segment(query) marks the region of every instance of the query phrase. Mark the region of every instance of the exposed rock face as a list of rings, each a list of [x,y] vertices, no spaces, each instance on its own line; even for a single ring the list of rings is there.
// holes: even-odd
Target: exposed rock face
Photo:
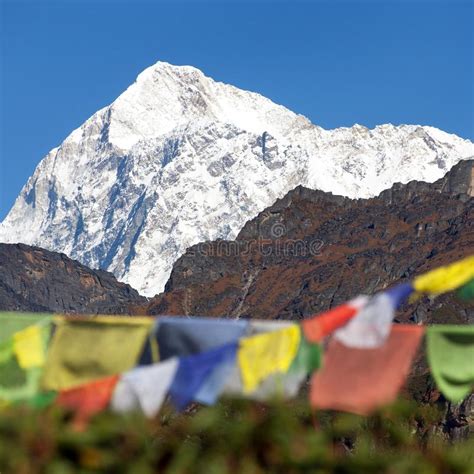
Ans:
[[[410,278],[415,275],[474,253],[474,159],[458,164],[443,178],[432,184],[413,182],[403,185],[397,184],[374,199],[355,200],[298,187],[246,224],[235,241],[215,241],[192,247],[176,262],[164,293],[153,299],[145,310],[152,314],[195,314],[227,317],[301,319],[330,308],[360,293],[369,294]],[[420,433],[427,429],[437,429],[454,441],[470,436],[474,431],[474,395],[457,405],[446,402],[432,381],[424,354],[420,353],[408,381],[407,392],[416,401],[438,406],[443,415],[439,426],[419,427]],[[451,293],[432,300],[426,298],[402,309],[395,320],[402,322],[474,323],[474,304],[458,300]]]
[[[246,224],[235,241],[215,241],[192,247],[176,262],[164,293],[153,299],[147,310],[152,314],[196,314],[233,317],[275,319],[301,319],[330,308],[360,293],[369,294],[428,270],[474,253],[474,200],[471,196],[473,159],[459,164],[436,183],[411,182],[405,185],[397,184],[374,199],[356,200],[298,187]],[[431,302],[423,301],[411,306],[399,315],[400,320],[448,322],[474,322],[474,305],[456,302],[450,295]]]
[[[112,274],[104,271],[93,271],[76,261],[72,260],[65,255],[21,244],[0,244],[0,311],[18,311],[99,314],[129,314],[131,305],[145,304],[146,299],[138,294],[138,292],[126,284],[118,282]]]

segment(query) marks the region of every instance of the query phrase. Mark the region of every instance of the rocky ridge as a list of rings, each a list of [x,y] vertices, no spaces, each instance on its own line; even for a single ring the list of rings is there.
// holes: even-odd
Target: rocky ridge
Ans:
[[[354,200],[299,186],[246,224],[234,241],[212,241],[192,247],[175,263],[164,293],[153,299],[145,310],[151,314],[198,314],[227,317],[299,320],[328,309],[359,294],[371,294],[396,283],[405,281],[415,275],[474,253],[474,188],[473,159],[458,164],[441,179],[432,184],[414,181],[407,184],[396,184],[375,198]],[[400,320],[474,322],[474,307],[452,301],[451,312],[445,302],[446,296],[431,302],[426,301],[410,307],[400,316]]]
[[[112,274],[104,271],[93,271],[76,261],[72,260],[65,255],[22,244],[0,244],[0,311],[45,312],[77,314],[129,314],[134,305],[145,304],[147,300],[127,284],[118,282]]]

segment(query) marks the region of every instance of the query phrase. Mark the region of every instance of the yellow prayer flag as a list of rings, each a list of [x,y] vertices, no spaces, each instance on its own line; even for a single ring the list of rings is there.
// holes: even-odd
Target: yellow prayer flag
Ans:
[[[454,290],[458,288],[474,278],[474,255],[450,265],[441,267],[413,279],[413,287],[418,292],[432,294],[438,294]]]
[[[246,338],[241,339],[238,354],[238,359],[243,383],[244,393],[249,393],[255,390],[262,381],[273,373],[286,373],[297,353],[301,337],[300,330],[298,325],[292,325],[283,329]]]
[[[45,350],[42,331],[45,329],[37,325],[33,325],[13,334],[13,349],[18,361],[19,366],[23,369],[27,369],[35,367],[40,367],[44,365],[45,361]]]
[[[42,381],[43,388],[53,390],[67,389],[99,379],[124,372],[134,367],[141,352],[146,338],[154,322],[154,318],[122,317],[107,316],[103,317],[77,318],[73,319],[55,318],[56,330],[49,348],[47,359]]]

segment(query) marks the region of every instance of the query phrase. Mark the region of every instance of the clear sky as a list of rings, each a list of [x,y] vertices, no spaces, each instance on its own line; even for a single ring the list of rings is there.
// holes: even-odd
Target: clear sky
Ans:
[[[474,140],[473,67],[473,1],[440,0],[404,1],[269,1],[252,2],[158,1],[44,1],[0,0],[1,43],[0,166],[0,220],[4,217],[41,158],[98,109],[113,101],[135,78],[140,71],[159,60],[196,66],[215,79],[258,92],[310,118],[313,122],[326,128],[362,124],[369,127],[388,122],[432,125]]]

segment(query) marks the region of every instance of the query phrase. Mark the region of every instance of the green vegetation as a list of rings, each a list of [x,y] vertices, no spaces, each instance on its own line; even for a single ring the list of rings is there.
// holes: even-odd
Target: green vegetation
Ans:
[[[437,407],[402,401],[369,418],[327,412],[313,413],[305,401],[279,402],[265,405],[243,400],[226,400],[211,408],[195,408],[185,414],[178,414],[166,406],[155,420],[147,420],[138,414],[119,416],[106,412],[94,418],[86,431],[78,432],[71,427],[71,415],[55,407],[37,411],[24,405],[0,410],[0,472],[20,474],[48,473],[162,473],[169,474],[192,473],[212,474],[225,473],[301,473],[428,474],[447,473],[472,474],[474,470],[474,439],[451,443],[437,427],[443,415]]]

